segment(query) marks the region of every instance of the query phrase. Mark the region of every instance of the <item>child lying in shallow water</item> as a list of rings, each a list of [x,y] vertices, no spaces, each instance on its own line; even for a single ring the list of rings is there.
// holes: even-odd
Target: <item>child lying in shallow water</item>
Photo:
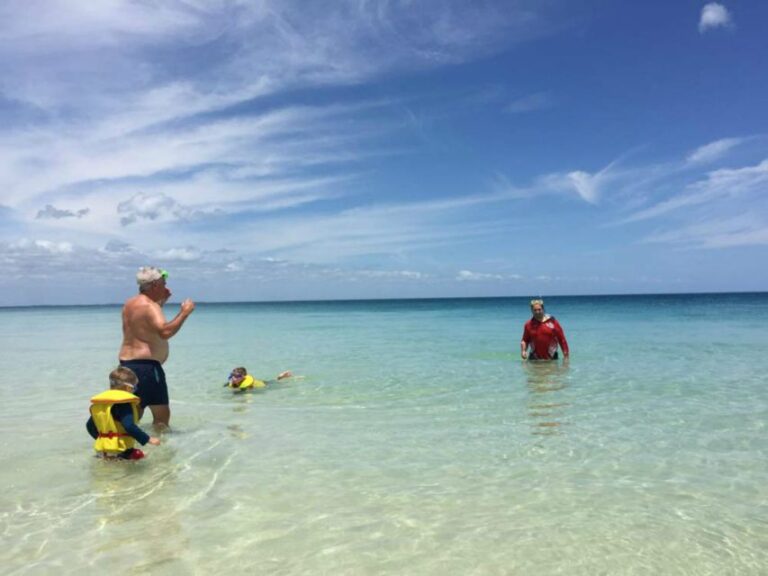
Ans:
[[[225,386],[231,388],[236,392],[241,392],[245,390],[265,388],[269,382],[256,379],[249,375],[245,367],[238,367],[233,369]],[[293,376],[292,371],[284,371],[277,375],[275,381],[277,381]]]

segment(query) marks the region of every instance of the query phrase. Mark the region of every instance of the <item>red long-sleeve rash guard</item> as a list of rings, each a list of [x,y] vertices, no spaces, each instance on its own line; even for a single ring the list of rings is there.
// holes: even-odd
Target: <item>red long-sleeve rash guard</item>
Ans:
[[[523,336],[522,340],[530,347],[532,347],[536,358],[542,359],[553,358],[558,348],[558,343],[566,357],[570,353],[563,329],[559,323],[554,317],[550,316],[543,323],[533,318],[525,324]]]

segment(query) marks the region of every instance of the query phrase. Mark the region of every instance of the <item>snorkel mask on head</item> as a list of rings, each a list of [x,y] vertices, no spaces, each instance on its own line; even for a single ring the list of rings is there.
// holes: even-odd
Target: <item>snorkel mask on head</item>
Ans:
[[[247,371],[241,368],[237,368],[233,370],[229,374],[228,380],[235,380],[240,381],[244,379],[247,375]]]
[[[150,266],[139,268],[136,278],[137,284],[141,287],[163,280],[167,280],[169,273],[165,270]]]

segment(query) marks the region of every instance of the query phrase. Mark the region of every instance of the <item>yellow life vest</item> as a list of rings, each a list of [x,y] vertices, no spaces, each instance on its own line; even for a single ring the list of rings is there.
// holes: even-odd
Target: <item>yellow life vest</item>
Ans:
[[[91,398],[91,405],[90,410],[95,426],[100,434],[94,443],[94,450],[109,454],[116,454],[133,447],[135,443],[134,438],[128,434],[120,422],[114,419],[111,411],[112,405],[130,403],[133,413],[134,421],[138,422],[138,406],[140,402],[140,398],[123,390],[108,390]]]
[[[262,388],[266,387],[266,383],[260,380],[255,379],[250,375],[246,375],[243,380],[239,385],[233,385],[230,381],[230,387],[241,390],[258,388]]]

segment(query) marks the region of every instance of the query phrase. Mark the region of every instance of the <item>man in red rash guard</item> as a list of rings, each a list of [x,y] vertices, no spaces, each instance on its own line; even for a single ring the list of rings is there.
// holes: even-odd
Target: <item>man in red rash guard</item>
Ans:
[[[521,355],[522,359],[539,360],[553,360],[558,358],[558,344],[562,350],[564,359],[567,360],[569,356],[569,348],[562,327],[554,317],[545,314],[543,300],[537,299],[530,302],[533,317],[525,325],[521,345]]]

